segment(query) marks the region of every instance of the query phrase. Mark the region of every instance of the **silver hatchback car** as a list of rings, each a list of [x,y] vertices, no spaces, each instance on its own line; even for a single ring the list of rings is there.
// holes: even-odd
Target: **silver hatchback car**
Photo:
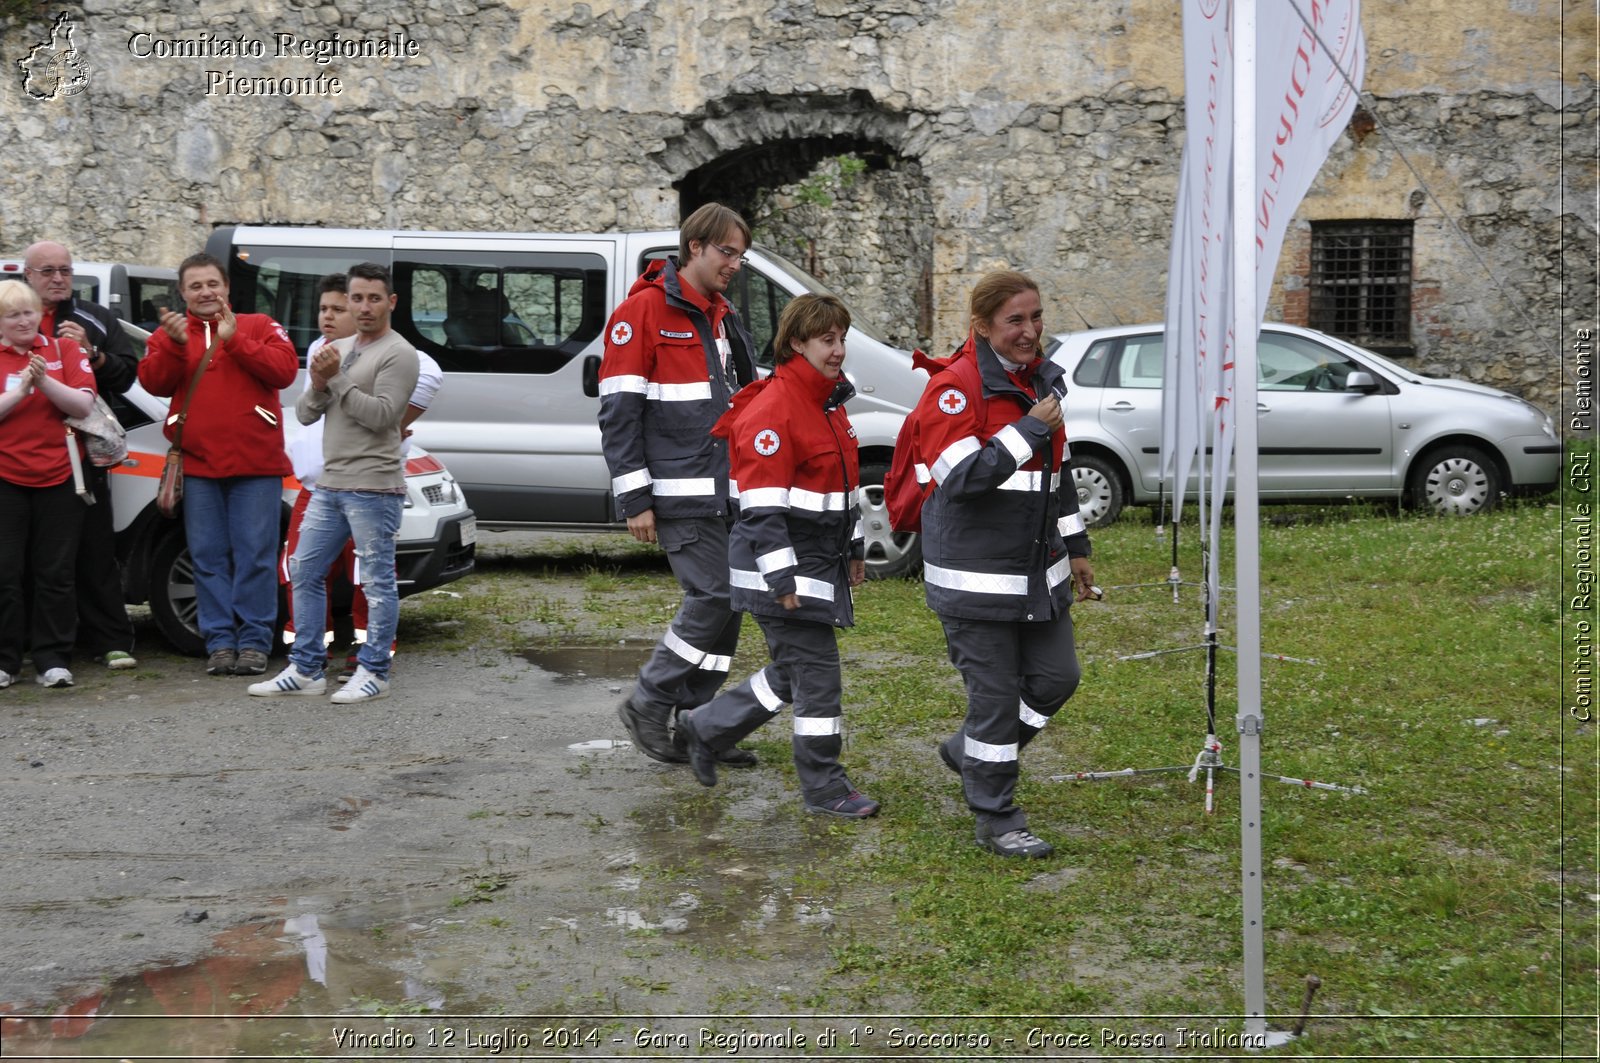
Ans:
[[[1562,448],[1551,417],[1536,406],[1506,392],[1464,381],[1425,377],[1362,348],[1314,330],[1269,322],[1261,333],[1258,350],[1259,491],[1262,502],[1337,500],[1356,498],[1394,499],[1422,509],[1465,515],[1492,507],[1503,494],[1548,491],[1558,479]],[[1160,498],[1161,390],[1164,361],[1163,326],[1153,324],[1099,329],[1056,335],[1049,355],[1066,369],[1072,383],[1065,418],[1081,509],[1092,526],[1113,522],[1126,504],[1149,503]]]

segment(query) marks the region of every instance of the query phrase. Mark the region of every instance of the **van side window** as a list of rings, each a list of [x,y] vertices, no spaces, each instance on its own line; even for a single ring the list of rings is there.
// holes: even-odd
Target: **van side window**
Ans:
[[[284,326],[302,359],[307,347],[321,335],[318,317],[318,285],[325,275],[346,271],[353,264],[366,260],[386,264],[388,252],[372,249],[348,249],[284,247],[241,245],[230,263],[230,299],[236,313],[264,313]],[[172,304],[175,309],[181,307],[181,300]]]
[[[397,302],[393,327],[419,349],[430,353],[446,371],[545,374],[555,372],[597,340],[606,321],[606,269],[604,259],[594,254],[430,251],[397,251],[393,269]]]
[[[746,267],[737,273],[726,294],[751,334],[754,349],[752,353],[758,365],[771,370],[774,364],[773,342],[779,317],[783,309],[792,298],[791,294],[752,267]]]

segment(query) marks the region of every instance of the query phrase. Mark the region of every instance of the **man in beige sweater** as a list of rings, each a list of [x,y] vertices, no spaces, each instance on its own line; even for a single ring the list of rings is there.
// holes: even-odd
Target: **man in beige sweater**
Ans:
[[[344,705],[388,696],[390,654],[399,612],[394,550],[406,492],[402,453],[402,422],[420,369],[416,350],[389,327],[396,300],[387,268],[367,262],[349,269],[348,300],[357,328],[355,335],[324,346],[309,364],[311,385],[296,402],[296,416],[305,425],[324,419],[324,468],[302,520],[299,543],[289,563],[295,616],[323,617],[326,606],[325,576],[348,538],[354,539],[369,610],[368,636],[360,651],[356,673],[330,700]],[[253,696],[321,695],[326,688],[326,655],[318,625],[306,625],[296,636],[287,667],[276,678],[250,686]]]

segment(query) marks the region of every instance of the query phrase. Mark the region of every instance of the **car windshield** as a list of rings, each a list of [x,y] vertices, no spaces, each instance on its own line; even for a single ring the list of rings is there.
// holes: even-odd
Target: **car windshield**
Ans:
[[[794,279],[801,281],[806,290],[819,294],[832,296],[845,303],[851,314],[851,326],[875,341],[888,345],[887,341],[873,329],[868,326],[864,318],[845,300],[832,290],[827,285],[787,258],[766,245],[760,245],[759,250],[761,254],[792,275]]]

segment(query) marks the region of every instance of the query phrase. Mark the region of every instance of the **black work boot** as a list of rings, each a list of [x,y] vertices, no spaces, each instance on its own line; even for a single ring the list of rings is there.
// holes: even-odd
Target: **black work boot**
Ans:
[[[677,732],[685,738],[688,760],[696,779],[704,786],[713,787],[717,782],[717,752],[700,739],[693,725],[692,712],[683,712],[679,714]]]
[[[676,750],[667,732],[667,724],[664,718],[658,719],[640,709],[631,695],[618,706],[619,718],[639,750],[653,759],[666,763],[682,763],[688,758]]]

